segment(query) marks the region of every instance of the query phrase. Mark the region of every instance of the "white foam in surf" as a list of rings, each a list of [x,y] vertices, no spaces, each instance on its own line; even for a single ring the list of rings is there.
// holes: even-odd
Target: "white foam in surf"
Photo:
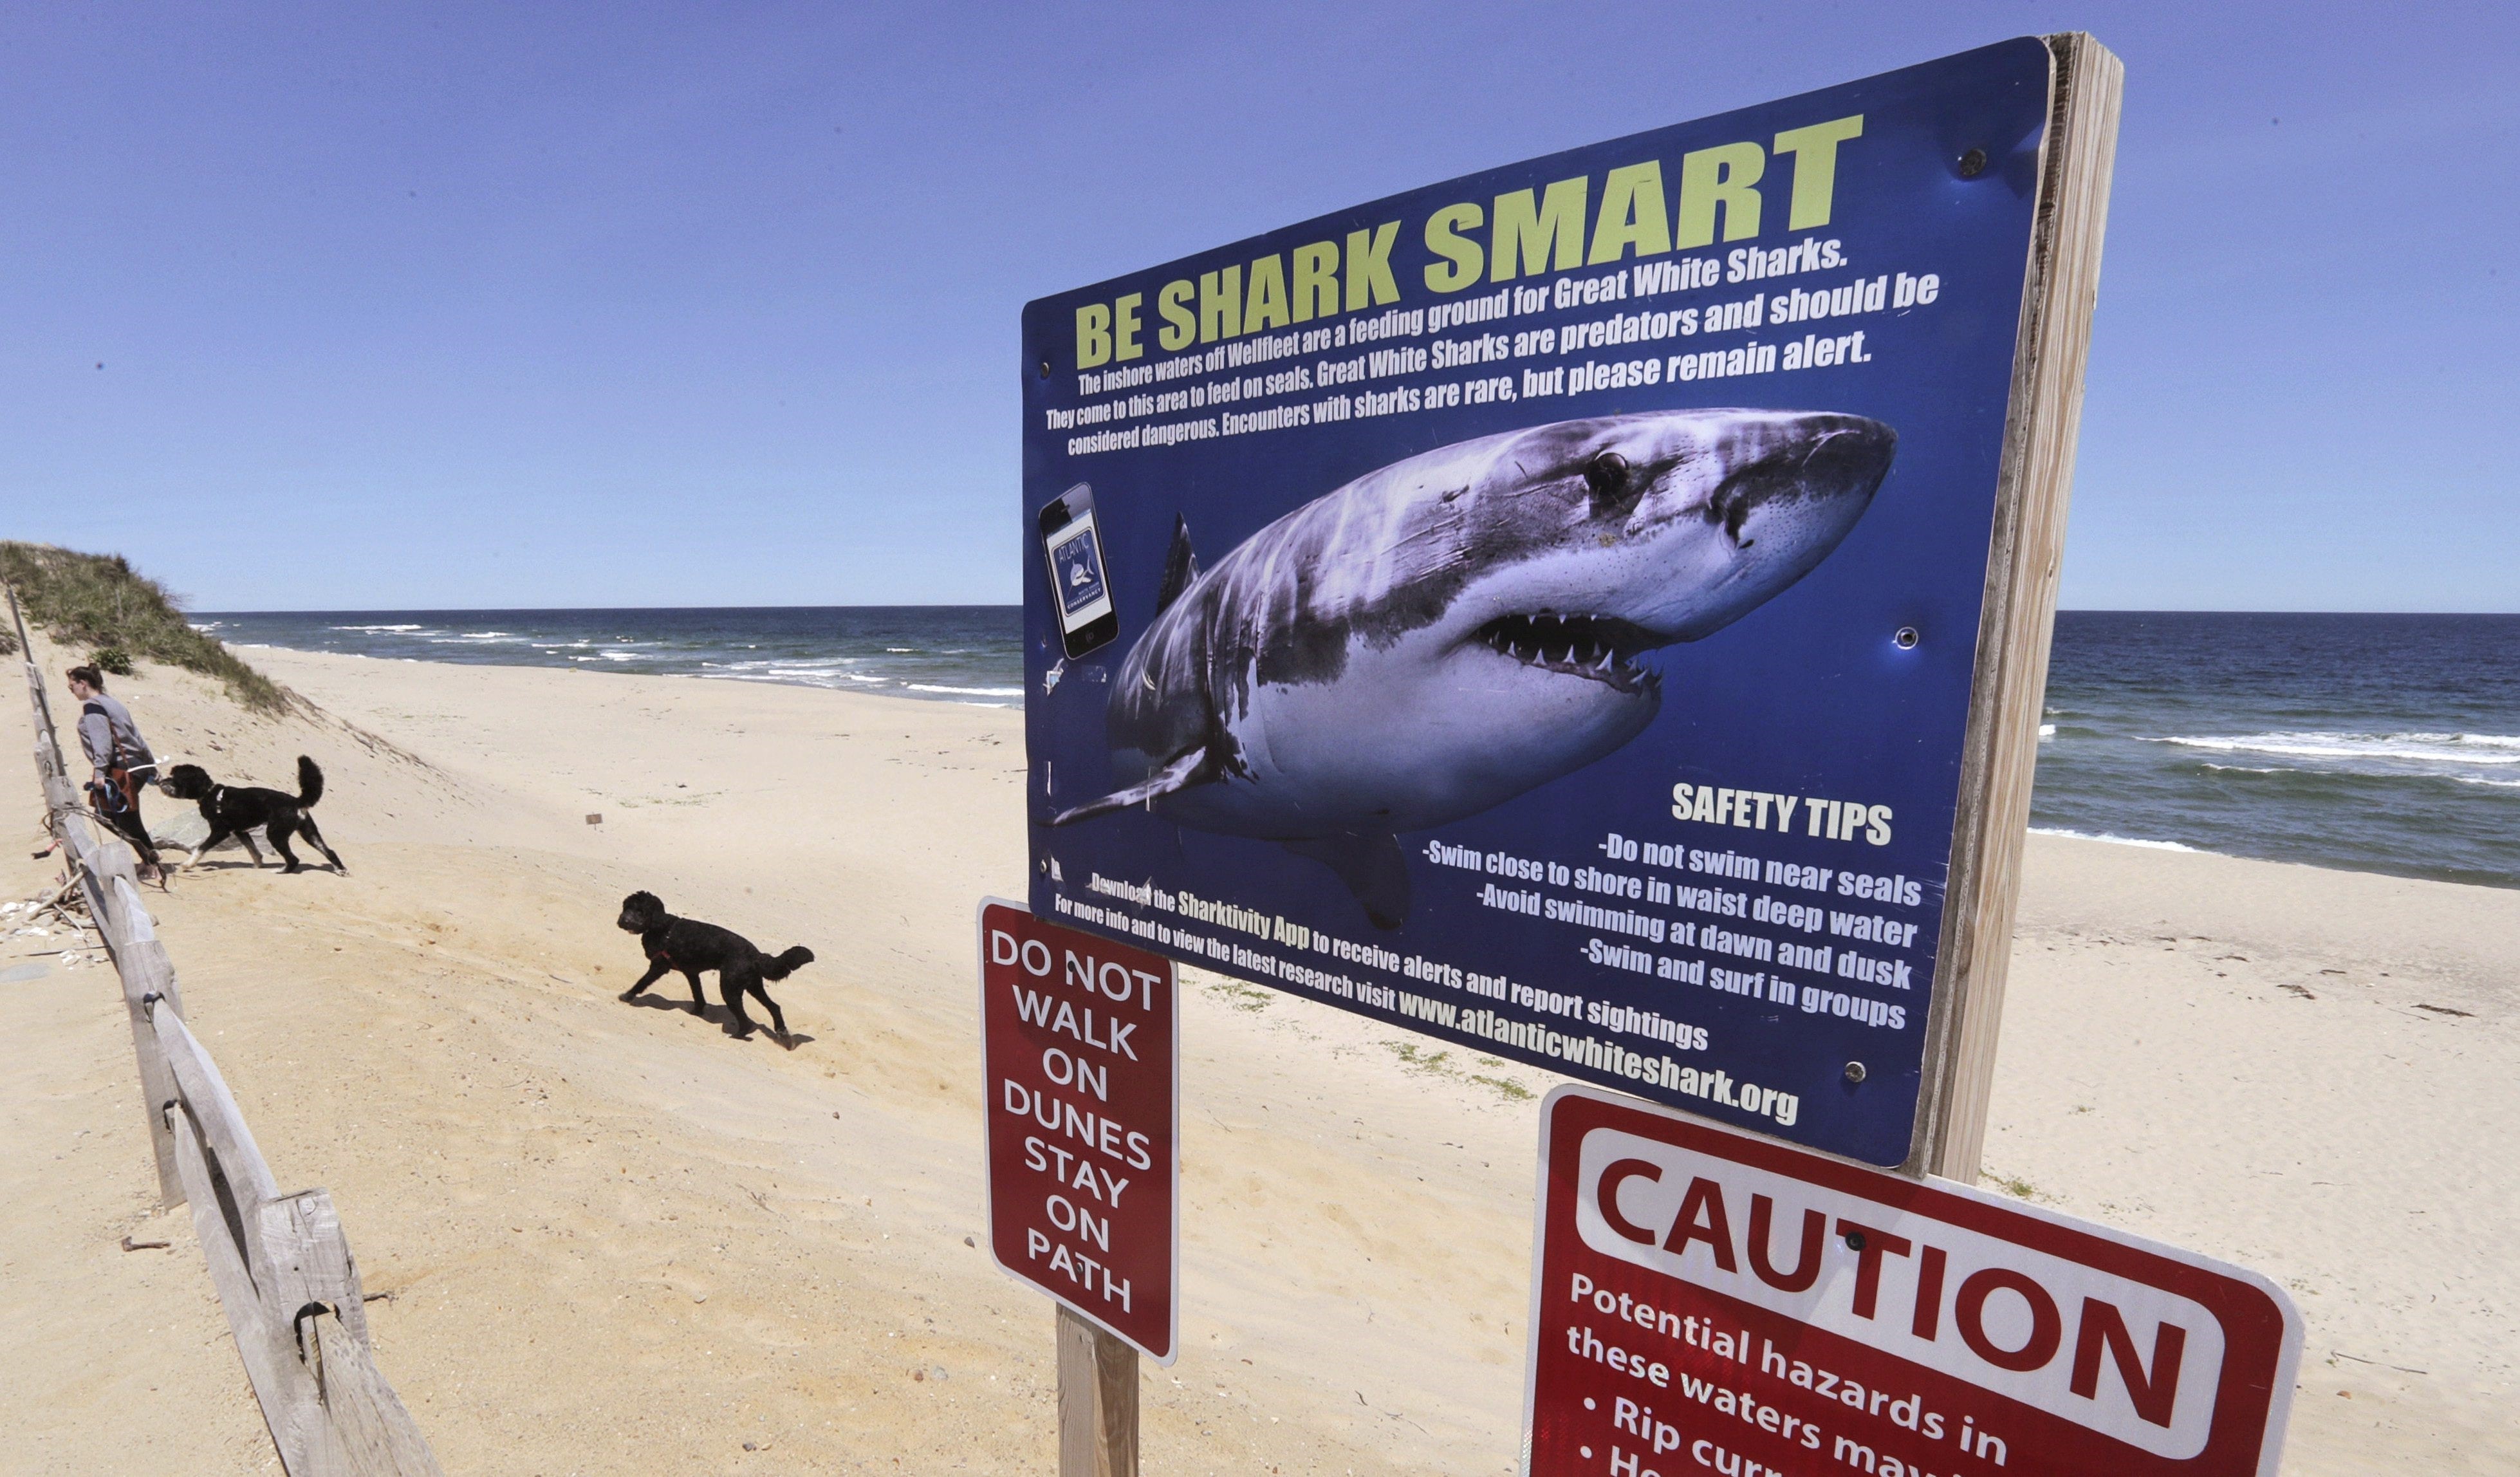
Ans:
[[[806,667],[785,667],[774,664],[745,664],[753,670],[704,670],[693,675],[709,680],[827,687],[836,687],[839,683],[881,684],[888,680],[880,675],[847,671],[829,671]]]
[[[849,667],[862,663],[867,658],[851,656],[836,656],[817,659],[751,659],[721,662],[703,659],[700,666],[730,675],[770,674],[795,676],[833,675],[844,674]]]
[[[791,686],[807,686],[831,690],[845,690],[849,684],[893,687],[896,681],[880,674],[856,671],[808,670],[808,664],[749,662],[731,665],[747,669],[742,670],[721,667],[693,674],[703,680],[727,681]],[[954,698],[959,706],[1011,707],[1008,702],[975,700],[1021,696],[1022,689],[1002,687],[975,688],[917,683],[898,683],[898,690]]]
[[[2520,765],[2520,737],[2449,733],[2415,733],[2377,735],[2314,732],[2281,732],[2242,736],[2176,736],[2142,740],[2220,752],[2266,754],[2297,758],[2461,765]]]
[[[2200,849],[2178,842],[2122,836],[2108,833],[2094,833],[2062,828],[2032,827],[2031,833],[2101,842],[2149,849],[2187,853],[2196,853]]]

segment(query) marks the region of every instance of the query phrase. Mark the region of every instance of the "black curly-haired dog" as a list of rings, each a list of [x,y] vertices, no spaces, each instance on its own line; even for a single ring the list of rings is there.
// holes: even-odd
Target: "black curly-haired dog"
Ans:
[[[312,759],[302,755],[297,758],[299,792],[295,797],[271,788],[217,784],[198,764],[176,764],[158,783],[160,791],[173,798],[198,801],[199,810],[211,828],[207,836],[192,853],[181,870],[189,871],[206,851],[232,836],[241,839],[258,869],[264,861],[249,832],[261,828],[285,864],[283,872],[293,873],[304,868],[290,846],[292,836],[304,836],[339,873],[346,875],[346,865],[324,841],[309,811],[320,801],[324,788],[323,773]]]
[[[770,1010],[773,1033],[785,1043],[789,1039],[781,1008],[763,989],[763,980],[782,980],[816,958],[801,944],[772,958],[730,929],[669,915],[656,895],[642,890],[625,897],[617,926],[638,935],[651,963],[647,972],[619,998],[632,1001],[670,969],[681,972],[691,985],[694,1014],[704,1013],[705,1002],[698,973],[712,969],[719,973],[722,998],[737,1023],[736,1038],[747,1039],[755,1027],[742,1002],[746,991]]]

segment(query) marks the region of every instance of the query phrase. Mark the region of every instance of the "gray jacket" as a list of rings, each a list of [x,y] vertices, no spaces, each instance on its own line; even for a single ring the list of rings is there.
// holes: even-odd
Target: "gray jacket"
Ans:
[[[127,708],[113,696],[100,693],[86,699],[78,723],[79,736],[89,763],[100,773],[114,767],[137,771],[155,768],[156,760]]]

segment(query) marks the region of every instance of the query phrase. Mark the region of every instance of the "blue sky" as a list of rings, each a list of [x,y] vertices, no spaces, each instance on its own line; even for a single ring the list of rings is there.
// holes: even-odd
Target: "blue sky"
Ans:
[[[2089,28],[2127,60],[2129,85],[2063,592],[2069,607],[2520,610],[2520,498],[2512,470],[2520,221],[2520,12],[2498,7],[1722,4],[1484,6],[1455,3],[1216,7],[21,5],[0,21],[0,534],[125,553],[206,609],[1012,602],[1018,586],[1016,317],[1024,300],[1450,175],[1849,79],[2019,33]]]

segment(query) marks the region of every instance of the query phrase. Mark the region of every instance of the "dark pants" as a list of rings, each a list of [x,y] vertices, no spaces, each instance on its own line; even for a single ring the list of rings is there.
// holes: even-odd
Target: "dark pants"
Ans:
[[[144,867],[154,870],[159,867],[159,858],[141,816],[140,795],[144,785],[131,771],[117,768],[107,771],[105,783],[91,783],[89,789],[91,799],[97,811],[114,830],[130,843]]]

